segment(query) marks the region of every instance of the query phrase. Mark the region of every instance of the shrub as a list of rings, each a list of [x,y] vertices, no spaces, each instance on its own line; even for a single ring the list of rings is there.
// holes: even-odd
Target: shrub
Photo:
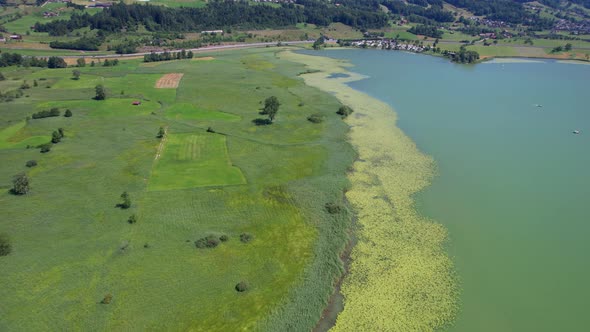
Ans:
[[[52,144],[50,143],[46,143],[39,146],[41,154],[42,153],[46,153],[50,151],[52,146]]]
[[[331,214],[337,214],[341,212],[341,206],[335,203],[326,203],[325,206],[326,211]]]
[[[28,193],[29,189],[29,180],[26,174],[24,173],[20,173],[13,177],[13,187],[11,190],[12,193],[16,195],[23,195]]]
[[[240,281],[237,285],[236,283],[235,290],[238,292],[244,292],[248,290],[249,286],[249,284],[248,283],[244,281]]]
[[[64,117],[71,117],[72,115],[72,113],[68,108],[65,112]]]
[[[224,234],[225,235],[221,235],[219,238],[220,241],[223,242],[227,242],[229,238],[228,237],[228,236]]]
[[[131,215],[128,219],[128,223],[130,224],[133,224],[137,222],[137,218],[135,214]]]
[[[353,113],[353,109],[348,106],[342,105],[336,113],[340,115],[344,118],[345,118],[351,114]]]
[[[120,197],[124,201],[121,203],[117,204],[117,207],[119,207],[123,209],[127,209],[131,206],[131,202],[129,194],[127,192],[123,192]]]
[[[320,114],[313,114],[309,116],[308,115],[307,120],[313,123],[321,123],[323,120],[323,116]]]
[[[37,166],[37,161],[35,160],[30,160],[26,162],[26,167],[33,167]]]
[[[113,296],[109,293],[107,294],[106,294],[101,302],[103,304],[110,304],[113,298]]]
[[[218,246],[220,242],[220,241],[217,237],[213,235],[209,235],[209,236],[199,239],[195,242],[196,247],[200,249],[207,248],[214,248]]]
[[[60,115],[60,112],[58,108],[52,108],[49,110],[43,110],[33,114],[32,117],[33,119],[37,119],[49,117],[56,117]]]
[[[212,129],[212,127],[208,127],[207,132],[211,133],[215,133],[215,131],[216,130]]]
[[[250,242],[253,238],[253,236],[251,234],[247,233],[242,233],[240,236],[240,241],[244,243],[246,243]]]
[[[6,256],[11,253],[12,250],[9,238],[8,237],[6,234],[0,234],[0,256]]]

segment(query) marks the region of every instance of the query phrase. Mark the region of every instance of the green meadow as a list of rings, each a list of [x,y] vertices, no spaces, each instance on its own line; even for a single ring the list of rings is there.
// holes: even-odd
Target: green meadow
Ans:
[[[239,168],[232,166],[228,156],[225,137],[222,135],[189,133],[191,134],[172,134],[168,136],[162,156],[156,163],[150,179],[149,190],[166,190],[213,186],[234,185],[245,184],[245,180]]]
[[[350,217],[343,196],[349,185],[345,175],[356,154],[346,140],[348,127],[335,112],[341,105],[335,97],[305,84],[299,74],[307,69],[301,64],[282,59],[282,48],[213,52],[214,61],[171,61],[144,67],[139,60],[122,61],[117,67],[83,66],[79,80],[72,80],[72,69],[2,68],[6,81],[0,82],[1,90],[15,89],[26,80],[31,86],[21,97],[0,105],[0,233],[8,234],[13,252],[0,258],[0,319],[0,331],[121,330],[127,331],[162,330],[226,331],[249,330],[311,330],[318,321],[343,267],[339,256],[348,240]],[[264,99],[275,95],[282,105],[273,124],[258,126]],[[10,194],[13,176],[24,171],[30,180],[30,192],[20,196]],[[184,73],[177,89],[155,89],[156,80],[167,73]],[[66,135],[45,154],[34,147],[47,141],[59,127]],[[196,248],[195,241],[208,236],[227,239],[213,248]],[[60,116],[30,120],[32,113],[56,107],[61,111]],[[107,92],[106,100],[94,100],[96,84],[103,84]],[[122,192],[128,192],[131,202],[129,209],[119,208]],[[311,123],[306,117],[318,113],[323,115],[323,123]],[[327,202],[341,207],[333,215],[325,209]],[[236,292],[235,285],[242,281],[248,284],[246,292]],[[156,138],[160,126],[167,130],[164,138]],[[34,168],[24,166],[29,159],[38,162]],[[73,117],[63,117],[68,108]],[[136,223],[127,222],[134,214]]]

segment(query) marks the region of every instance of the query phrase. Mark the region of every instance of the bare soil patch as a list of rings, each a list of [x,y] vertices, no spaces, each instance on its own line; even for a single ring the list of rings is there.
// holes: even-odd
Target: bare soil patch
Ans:
[[[182,73],[170,73],[162,76],[156,83],[155,87],[158,88],[177,88],[184,74]]]

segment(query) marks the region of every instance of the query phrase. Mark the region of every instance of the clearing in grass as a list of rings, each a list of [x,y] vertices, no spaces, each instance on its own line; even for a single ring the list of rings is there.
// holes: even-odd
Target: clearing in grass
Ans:
[[[186,134],[172,134],[167,136],[167,142],[161,157],[157,162],[151,176],[149,190],[163,190],[184,189],[197,187],[245,184],[245,179],[239,168],[232,166],[228,155],[225,136],[211,133],[204,134],[188,133]]]

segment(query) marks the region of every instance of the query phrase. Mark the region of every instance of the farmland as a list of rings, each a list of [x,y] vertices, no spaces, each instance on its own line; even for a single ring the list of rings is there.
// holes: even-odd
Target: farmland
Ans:
[[[227,51],[211,54],[210,61],[181,60],[144,65],[138,60],[122,61],[117,67],[88,66],[77,68],[81,73],[78,80],[72,77],[72,68],[58,69],[3,67],[2,89],[16,88],[26,80],[31,86],[22,97],[0,104],[0,213],[0,233],[9,236],[13,252],[0,258],[0,284],[12,286],[0,288],[0,330],[20,331],[53,330],[189,330],[230,331],[242,329],[284,330],[288,327],[307,331],[316,324],[342,268],[339,255],[347,241],[350,217],[343,200],[343,190],[349,186],[345,174],[355,155],[345,138],[348,127],[335,112],[341,104],[332,96],[305,85],[298,74],[305,71],[304,65],[282,60],[277,48],[242,51]],[[280,111],[272,124],[260,124],[262,102],[271,95],[280,100]],[[12,177],[24,171],[31,182],[27,195],[11,195]],[[159,78],[172,73],[184,73],[176,88],[155,88]],[[35,146],[48,141],[59,127],[65,136],[44,154]],[[224,239],[214,247],[199,248],[194,244],[204,237]],[[32,113],[57,108],[60,116],[31,119]],[[106,91],[106,100],[94,100],[96,85],[102,84]],[[306,117],[317,113],[322,115],[322,123],[311,123]],[[127,192],[131,206],[123,208],[121,193]],[[239,281],[249,286],[243,293],[235,290]],[[324,206],[329,203],[340,208],[330,214]],[[157,138],[158,128],[165,128],[165,137]],[[33,159],[38,164],[32,168],[24,165]]]

